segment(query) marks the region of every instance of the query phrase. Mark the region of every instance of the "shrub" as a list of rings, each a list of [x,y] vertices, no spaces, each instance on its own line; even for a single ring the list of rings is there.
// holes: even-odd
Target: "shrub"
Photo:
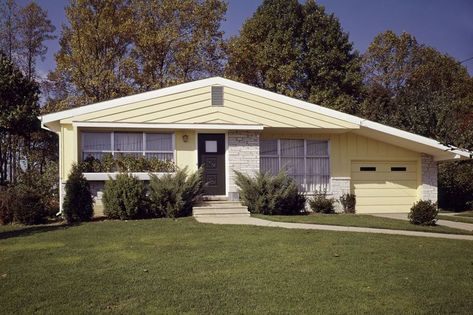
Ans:
[[[37,193],[41,195],[42,202],[48,214],[48,216],[53,217],[59,212],[59,205],[58,164],[57,162],[49,161],[44,167],[42,172],[35,170],[27,170],[20,173],[17,178],[17,185],[22,185],[30,187],[36,191]]]
[[[202,198],[204,186],[202,180],[203,169],[200,169],[189,176],[187,174],[187,167],[181,170],[177,170],[174,174],[166,174],[160,177],[152,174],[149,186],[150,209],[153,215],[159,217],[169,217],[173,218],[191,215],[194,204]]]
[[[14,221],[20,223],[28,225],[44,223],[46,221],[47,213],[42,199],[42,195],[36,190],[32,187],[21,184],[10,190],[14,191],[11,195],[15,197],[12,201],[12,205],[14,218]]]
[[[147,158],[143,156],[137,156],[118,154],[115,157],[110,154],[104,154],[101,159],[97,159],[91,156],[88,157],[79,164],[80,169],[84,172],[174,172],[176,168],[172,161],[164,161],[154,157],[150,158]]]
[[[144,217],[147,213],[146,208],[146,195],[144,183],[138,179],[126,173],[122,173],[117,175],[115,180],[109,179],[111,180],[106,181],[103,196],[104,213],[107,217],[115,219],[135,219]]]
[[[298,190],[297,184],[293,179],[282,172],[275,176],[270,175],[269,173],[259,172],[253,177],[249,176],[235,170],[236,177],[235,182],[239,189],[240,198],[243,204],[247,206],[250,212],[271,215],[281,215],[300,214],[304,211],[306,198]]]
[[[334,205],[335,201],[333,198],[327,198],[325,192],[321,193],[319,193],[315,194],[312,198],[309,199],[309,205],[312,211],[317,212],[315,213],[331,214],[335,213],[335,209]]]
[[[343,208],[344,212],[344,213],[348,213],[353,214],[357,211],[355,211],[356,203],[356,196],[353,194],[347,193],[349,194],[343,194],[340,198],[340,202]]]
[[[437,218],[438,211],[437,204],[429,200],[429,201],[420,200],[413,205],[408,216],[409,219],[412,224],[421,225],[435,225]]]
[[[91,220],[93,216],[93,199],[90,191],[90,187],[88,182],[83,175],[81,170],[77,165],[73,165],[72,169],[68,177],[68,179],[65,185],[65,196],[63,204],[64,217],[68,223],[87,221]]]
[[[472,209],[473,201],[473,175],[473,160],[469,159],[469,160],[456,161],[440,162],[438,168],[438,202],[440,208],[455,211],[462,211]]]
[[[13,218],[14,216],[12,204],[14,200],[14,197],[12,191],[6,187],[0,187],[0,224],[8,224],[13,222]]]

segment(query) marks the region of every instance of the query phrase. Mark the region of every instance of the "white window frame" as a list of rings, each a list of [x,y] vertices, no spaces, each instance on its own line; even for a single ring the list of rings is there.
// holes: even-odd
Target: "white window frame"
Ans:
[[[110,153],[113,157],[117,153],[138,153],[146,157],[146,153],[168,154],[172,154],[172,161],[174,162],[176,161],[175,150],[175,133],[163,132],[139,132],[141,131],[135,132],[136,131],[125,132],[119,131],[119,133],[142,133],[142,142],[143,140],[142,150],[138,151],[123,151],[115,150],[115,131],[105,131],[89,130],[81,131],[81,160],[84,160],[84,153]],[[111,138],[111,150],[84,150],[84,133],[88,132],[93,133],[109,133]],[[146,150],[146,134],[171,134],[172,144],[172,150],[168,151],[158,150]]]
[[[294,156],[294,158],[304,158],[304,170],[308,169],[307,168],[307,158],[321,158],[328,159],[328,175],[319,175],[322,176],[328,176],[327,184],[327,193],[331,193],[331,184],[330,177],[331,179],[330,145],[330,140],[308,139],[282,139],[261,139],[271,141],[277,140],[277,155],[260,155],[260,160],[262,157],[271,158],[278,158],[278,170],[280,171],[282,168],[282,160],[283,156],[281,154],[281,140],[303,140],[304,146],[304,156]],[[312,141],[327,142],[327,155],[325,156],[312,155],[308,156],[307,153],[307,141]],[[307,187],[307,177],[304,175],[303,186]],[[316,192],[307,190],[305,192],[310,194]]]

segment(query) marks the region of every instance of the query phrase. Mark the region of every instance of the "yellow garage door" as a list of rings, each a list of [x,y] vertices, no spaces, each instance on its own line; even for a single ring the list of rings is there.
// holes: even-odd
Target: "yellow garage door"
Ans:
[[[417,198],[417,171],[416,162],[389,162],[385,161],[379,162],[369,162],[362,161],[358,162],[352,162],[351,186],[351,190],[356,196],[356,213],[383,213],[408,212]]]

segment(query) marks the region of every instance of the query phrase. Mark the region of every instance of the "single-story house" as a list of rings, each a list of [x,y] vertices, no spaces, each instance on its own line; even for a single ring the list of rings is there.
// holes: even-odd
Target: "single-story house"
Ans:
[[[43,128],[58,133],[59,139],[61,205],[65,182],[72,165],[88,157],[100,158],[104,154],[152,157],[172,161],[178,166],[194,171],[201,165],[205,165],[204,179],[207,183],[206,193],[211,196],[224,196],[230,200],[238,200],[238,190],[234,181],[234,170],[250,173],[265,171],[275,173],[283,169],[296,180],[301,190],[309,194],[322,191],[336,198],[345,193],[354,193],[357,197],[357,213],[407,212],[417,199],[437,201],[437,161],[471,158],[470,152],[445,146],[434,140],[341,112],[219,77],[200,80],[40,116]],[[100,188],[112,173],[84,173],[100,199]],[[147,171],[134,174],[142,180],[150,179]]]

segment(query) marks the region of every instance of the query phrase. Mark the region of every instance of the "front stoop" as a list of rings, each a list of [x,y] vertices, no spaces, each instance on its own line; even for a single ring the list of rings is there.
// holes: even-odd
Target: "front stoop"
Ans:
[[[217,201],[204,201],[197,206],[193,207],[193,217],[212,217],[216,216],[221,217],[249,217],[250,214],[246,206],[243,206],[240,202],[232,201],[219,200]]]

